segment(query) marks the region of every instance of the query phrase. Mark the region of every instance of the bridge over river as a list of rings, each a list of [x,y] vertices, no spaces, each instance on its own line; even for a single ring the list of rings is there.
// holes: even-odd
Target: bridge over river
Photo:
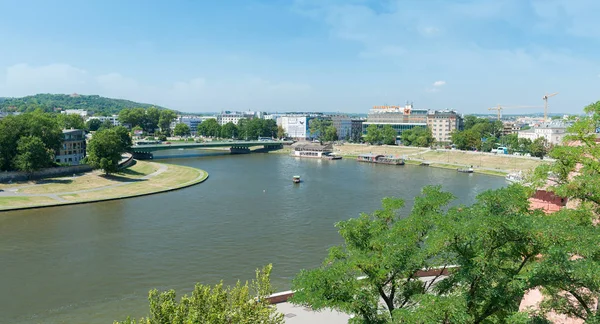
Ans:
[[[292,141],[266,141],[218,141],[197,143],[181,142],[177,142],[166,144],[135,145],[130,149],[136,159],[152,159],[155,151],[179,149],[197,149],[223,147],[229,147],[232,154],[240,154],[251,153],[250,148],[262,146],[261,151],[266,151],[282,149],[285,144],[289,145],[293,143]]]

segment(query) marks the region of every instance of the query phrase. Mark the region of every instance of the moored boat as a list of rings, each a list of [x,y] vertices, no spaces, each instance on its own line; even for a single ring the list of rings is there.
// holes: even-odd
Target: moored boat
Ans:
[[[380,155],[374,154],[368,153],[370,154],[362,154],[357,157],[357,161],[362,162],[374,163],[381,164],[400,165],[404,165],[405,163],[404,159],[403,158],[390,155],[386,156],[387,155]]]
[[[519,173],[512,173],[508,174],[505,178],[508,182],[515,183],[521,183],[525,180],[524,179],[521,173],[522,172],[517,172]]]
[[[458,172],[467,173],[473,173],[474,171],[472,167],[468,168],[464,168],[460,169],[462,168],[457,169]]]
[[[293,176],[293,182],[296,183],[300,183],[301,181],[300,176]]]

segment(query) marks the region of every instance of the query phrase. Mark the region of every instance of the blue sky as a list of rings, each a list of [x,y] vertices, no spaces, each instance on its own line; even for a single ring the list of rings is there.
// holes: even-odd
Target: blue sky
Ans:
[[[483,112],[495,105],[543,105],[542,97],[545,92],[560,92],[550,100],[551,112],[579,113],[585,105],[600,99],[600,24],[595,14],[600,11],[600,0],[404,0],[386,1],[356,0],[225,0],[219,1],[197,0],[147,1],[0,0],[0,96],[21,96],[38,93],[68,93],[95,94],[152,103],[190,112],[233,110],[367,112],[372,105],[398,104],[413,100],[415,108],[441,109],[452,108],[466,113]],[[534,107],[528,110],[508,109],[504,113],[543,111]]]

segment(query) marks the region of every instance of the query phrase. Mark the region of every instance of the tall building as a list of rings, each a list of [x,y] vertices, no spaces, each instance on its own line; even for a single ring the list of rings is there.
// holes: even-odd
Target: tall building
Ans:
[[[86,144],[85,131],[76,129],[70,129],[68,130],[63,130],[63,141],[59,150],[55,156],[55,161],[58,163],[64,163],[72,165],[78,165],[82,159],[86,156]]]
[[[349,116],[345,115],[332,115],[330,117],[332,121],[332,125],[337,129],[337,135],[339,140],[348,140],[351,136],[352,120]]]
[[[451,110],[443,110],[439,111],[430,111],[427,116],[427,127],[431,130],[432,134],[435,139],[436,143],[443,144],[447,144],[451,142],[451,133],[458,130],[462,130],[464,126],[462,116],[455,111]]]
[[[374,106],[368,114],[367,119],[362,125],[363,130],[363,134],[366,134],[367,128],[371,125],[376,125],[379,129],[389,124],[397,133],[397,137],[400,137],[403,131],[417,127],[427,127],[428,109],[413,109],[413,104],[408,104],[404,106]]]
[[[350,140],[354,142],[360,142],[362,141],[363,129],[363,124],[365,120],[364,118],[354,118],[356,119],[351,119],[351,131]]]
[[[174,129],[177,124],[182,123],[187,125],[190,129],[190,131],[192,135],[196,135],[197,133],[197,128],[199,124],[203,122],[203,121],[207,119],[203,116],[179,116],[176,120],[175,122],[171,123],[170,128]]]

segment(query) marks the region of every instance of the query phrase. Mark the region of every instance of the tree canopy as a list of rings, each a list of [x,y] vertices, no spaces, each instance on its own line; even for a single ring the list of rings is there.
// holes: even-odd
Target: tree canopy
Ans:
[[[3,111],[30,112],[40,109],[46,112],[52,112],[56,109],[60,109],[64,110],[71,109],[81,109],[89,111],[97,115],[107,115],[118,114],[122,109],[129,108],[145,108],[156,107],[161,109],[165,109],[159,106],[135,102],[127,100],[107,98],[96,95],[77,95],[55,94],[38,94],[19,98],[3,98],[0,102],[0,108]]]
[[[198,323],[227,324],[231,323],[250,324],[258,323],[267,324],[284,324],[283,314],[277,312],[275,308],[271,306],[265,298],[273,292],[270,283],[270,274],[273,266],[269,265],[260,271],[256,270],[256,278],[249,285],[247,281],[243,286],[239,281],[234,287],[224,286],[222,282],[212,287],[197,283],[190,297],[185,295],[178,301],[174,290],[160,292],[153,290],[149,292],[150,316],[136,321],[130,318],[121,322],[115,322],[115,324],[177,324]]]
[[[435,140],[432,134],[431,129],[424,127],[414,127],[414,128],[403,131],[401,135],[401,140],[403,145],[408,146],[428,147],[432,145]]]
[[[365,141],[372,145],[374,144],[378,144],[383,141],[383,135],[381,129],[378,128],[377,125],[372,124],[368,126],[366,130],[367,132],[365,137]]]
[[[42,141],[46,151],[48,151],[52,160],[55,151],[59,149],[63,139],[62,131],[56,119],[50,114],[38,111],[19,115],[10,115],[0,120],[0,170],[9,171],[17,169],[15,157],[19,154],[18,148],[20,139],[27,137],[35,137]],[[27,142],[22,144],[24,146],[37,147],[39,143],[37,140],[30,138]],[[23,156],[19,161],[19,165],[23,166]],[[32,157],[35,155],[27,155]]]
[[[20,138],[17,144],[17,154],[15,157],[14,163],[17,169],[29,173],[50,166],[53,160],[54,153],[47,148],[42,139],[36,136],[26,136]]]
[[[183,137],[185,136],[189,136],[191,133],[190,127],[186,124],[184,123],[180,123],[176,125],[173,131],[174,135]]]
[[[123,153],[127,151],[131,145],[131,139],[126,128],[120,126],[109,129],[104,129],[97,131],[89,142],[87,149],[88,151],[87,158],[87,163],[96,168],[102,169],[106,174],[113,173],[118,171],[118,164]]]
[[[83,119],[84,118],[77,114],[57,114],[57,119],[59,126],[63,129],[85,129],[85,124]]]
[[[329,119],[318,118],[314,118],[309,121],[309,129],[311,136],[312,136],[320,141],[325,141],[325,137],[327,136],[327,128],[331,126],[332,126],[332,121]]]

